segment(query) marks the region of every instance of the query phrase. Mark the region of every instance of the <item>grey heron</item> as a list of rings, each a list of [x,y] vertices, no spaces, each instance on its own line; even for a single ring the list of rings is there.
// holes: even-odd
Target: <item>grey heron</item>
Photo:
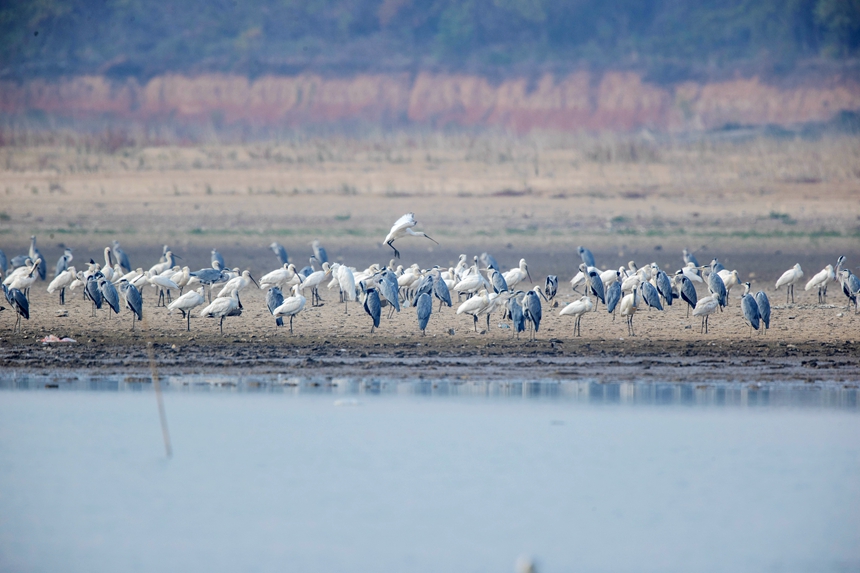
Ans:
[[[269,247],[274,253],[277,257],[282,265],[289,265],[289,258],[287,252],[284,247],[280,244],[276,242],[272,242]]]
[[[671,306],[673,301],[673,296],[671,283],[666,273],[658,268],[656,277],[657,291],[667,305]]]
[[[217,251],[214,247],[211,252],[211,263],[214,269],[216,262],[221,268],[225,268],[226,266],[223,256]]]
[[[596,267],[594,256],[590,250],[582,246],[578,246],[577,251],[581,258],[584,264],[589,267]]]
[[[613,322],[615,318],[615,310],[621,299],[622,291],[622,286],[620,282],[616,281],[610,285],[606,293],[606,302],[605,304],[607,312],[613,315]]]
[[[114,285],[102,277],[99,279],[98,284],[99,291],[102,297],[103,301],[109,305],[108,315],[109,319],[113,310],[114,314],[119,314],[120,308],[118,293]]]
[[[683,301],[688,304],[686,317],[689,317],[690,309],[695,308],[698,301],[697,292],[692,282],[685,276],[681,273],[681,283],[680,296]]]
[[[480,257],[481,262],[486,268],[490,269],[494,269],[498,272],[500,272],[500,267],[496,260],[493,256],[486,252],[483,252]]]
[[[266,300],[267,307],[270,313],[274,316],[274,310],[283,303],[284,298],[280,287],[274,286],[267,291]],[[283,326],[283,318],[279,316],[276,319],[276,326]]]
[[[21,318],[28,320],[30,315],[29,308],[29,302],[23,292],[16,288],[8,288],[4,283],[2,287],[6,298],[12,308],[16,313],[16,322],[14,328],[14,332],[20,331],[21,323]]]
[[[135,320],[142,321],[142,299],[139,289],[125,279],[120,280],[120,292],[124,299],[126,308],[132,312],[132,331],[134,331]]]
[[[761,317],[758,305],[754,296],[750,294],[750,282],[744,282],[744,293],[741,299],[741,306],[744,319],[751,328],[750,335],[752,335],[752,329],[759,330],[760,322]]]
[[[526,328],[525,323],[525,318],[522,305],[517,299],[516,296],[512,296],[507,303],[508,311],[511,318],[513,326],[512,331],[512,335],[514,335],[518,338],[520,332],[524,332]]]
[[[758,306],[761,320],[764,327],[762,331],[766,333],[769,328],[771,312],[771,309],[768,297],[763,291],[758,291],[755,295],[755,299]]]
[[[439,300],[439,311],[441,311],[442,305],[445,304],[449,307],[453,306],[449,290],[445,281],[441,278],[441,274],[437,268],[434,272],[435,274],[432,287],[432,295]]]
[[[400,253],[393,245],[394,241],[407,235],[411,236],[424,237],[430,240],[438,245],[439,243],[423,232],[416,232],[411,229],[418,224],[414,216],[411,212],[404,215],[397,220],[383,242],[393,249],[395,258],[400,258]]]
[[[116,257],[122,269],[126,272],[131,272],[132,269],[129,258],[125,251],[121,247],[118,241],[114,240],[112,243],[113,249],[112,248],[113,253]]]
[[[691,263],[695,268],[700,266],[695,256],[691,253],[685,248],[682,252],[683,254],[683,259],[686,266]]]
[[[488,275],[489,281],[495,293],[499,293],[508,291],[509,289],[508,285],[503,275],[496,269],[492,267],[488,267]]]
[[[660,295],[656,288],[647,281],[641,282],[642,299],[649,308],[655,308],[658,310],[662,311],[663,307],[660,301]]]
[[[720,271],[725,270],[725,267],[720,263],[716,257],[711,260],[710,266],[711,272],[715,273],[719,273]]]
[[[8,269],[8,260],[6,254],[0,249],[0,275],[6,276],[5,275]]]
[[[840,281],[843,292],[849,301],[848,310],[852,304],[855,306],[855,314],[857,313],[858,307],[858,296],[860,296],[860,279],[848,269],[842,269],[840,276]]]
[[[727,292],[726,287],[722,279],[719,275],[717,271],[711,270],[708,276],[708,289],[710,293],[716,297],[720,311],[727,303]]]
[[[373,323],[370,331],[371,335],[378,326],[379,328],[381,312],[381,305],[379,296],[375,288],[368,288],[366,292],[365,300],[363,305],[365,311],[372,319]]]
[[[421,330],[422,336],[426,335],[425,331],[432,312],[432,306],[433,306],[431,297],[426,293],[422,293],[418,298],[416,306],[417,308],[417,313],[419,329]]]
[[[547,297],[548,301],[552,301],[556,295],[558,291],[558,277],[555,275],[547,275],[545,282],[545,293]]]
[[[68,264],[73,260],[72,249],[67,247],[64,252],[64,254],[59,258],[55,267],[55,272],[54,276],[57,277],[64,271],[68,268]]]
[[[41,254],[36,245],[36,237],[34,234],[31,238],[31,244],[29,254],[31,260],[38,260],[38,264],[37,269],[40,280],[46,280],[46,259]]]
[[[311,244],[313,250],[314,256],[319,262],[320,264],[329,262],[326,250],[321,244],[319,240],[314,240]]]
[[[542,318],[542,308],[539,295],[540,291],[540,287],[535,287],[535,289],[527,292],[523,302],[524,316],[527,321],[531,324],[533,329],[531,330],[532,340],[536,340],[536,335],[539,329]]]
[[[194,272],[190,272],[189,275],[197,278],[200,283],[209,287],[209,294],[208,298],[211,303],[212,285],[221,282],[225,280],[223,268],[219,265],[212,268],[205,268]]]
[[[97,308],[101,310],[103,299],[101,292],[99,289],[98,281],[95,275],[90,275],[87,279],[84,292],[86,296],[92,303],[92,316],[95,317]]]

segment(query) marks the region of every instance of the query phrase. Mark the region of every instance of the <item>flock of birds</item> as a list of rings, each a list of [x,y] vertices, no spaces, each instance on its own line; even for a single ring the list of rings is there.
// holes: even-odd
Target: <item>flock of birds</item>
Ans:
[[[309,265],[301,269],[290,263],[285,248],[276,242],[269,245],[282,265],[261,277],[259,283],[248,270],[228,269],[221,254],[213,248],[210,267],[194,271],[177,263],[181,258],[165,245],[159,260],[147,270],[132,267],[128,257],[117,241],[104,249],[104,265],[91,259],[79,270],[70,264],[74,259],[71,247],[58,260],[47,291],[58,295],[60,305],[65,305],[65,292],[80,289],[92,308],[92,317],[105,306],[109,317],[125,308],[132,314],[131,329],[143,318],[143,291],[150,285],[157,296],[156,306],[180,312],[190,332],[192,312],[203,305],[197,316],[218,319],[221,334],[225,318],[242,315],[241,294],[252,285],[266,291],[266,306],[279,327],[287,317],[292,335],[294,318],[306,308],[309,290],[312,306],[322,305],[319,288],[337,289],[346,313],[350,302],[360,302],[372,322],[370,333],[380,326],[383,308],[390,318],[403,308],[415,308],[419,330],[424,334],[438,300],[437,315],[444,306],[453,307],[452,292],[457,298],[457,314],[471,315],[476,333],[479,320],[485,317],[488,333],[492,314],[497,313],[515,336],[527,331],[532,341],[539,333],[544,303],[552,302],[558,292],[558,277],[550,274],[541,285],[523,291],[521,285],[533,283],[525,258],[516,267],[503,272],[493,256],[485,252],[470,261],[464,253],[454,267],[421,269],[416,263],[408,267],[396,263],[401,254],[392,243],[409,235],[437,242],[425,233],[412,230],[418,224],[412,212],[399,218],[384,241],[396,256],[385,266],[374,264],[362,270],[329,260],[325,249],[315,240]],[[581,245],[577,250],[582,261],[569,286],[582,297],[562,308],[558,314],[574,318],[574,335],[580,336],[582,318],[602,306],[608,313],[626,318],[628,334],[635,336],[633,318],[643,308],[661,310],[679,300],[688,312],[701,319],[700,333],[708,333],[708,317],[728,306],[731,289],[743,287],[740,309],[749,329],[765,331],[770,327],[771,305],[765,292],[750,293],[750,282],[742,282],[737,270],[728,270],[715,258],[707,265],[700,265],[692,253],[683,250],[683,266],[670,275],[654,263],[640,267],[631,261],[625,268],[598,270],[592,253]],[[15,332],[30,315],[29,291],[37,280],[47,280],[47,266],[33,235],[28,253],[10,259],[0,250],[0,272],[5,298],[16,314]],[[857,313],[860,279],[845,267],[844,255],[808,280],[805,291],[817,289],[819,304],[825,301],[829,284],[837,281]],[[794,286],[802,283],[804,274],[798,263],[776,281],[776,290],[786,286],[786,301],[794,302]],[[708,290],[706,296],[698,297],[697,284]]]

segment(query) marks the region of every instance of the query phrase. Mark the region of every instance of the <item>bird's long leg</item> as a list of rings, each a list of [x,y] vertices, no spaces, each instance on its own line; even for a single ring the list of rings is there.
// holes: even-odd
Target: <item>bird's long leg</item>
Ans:
[[[187,327],[187,332],[190,332],[190,311],[186,313]]]
[[[345,314],[348,314],[348,298],[346,297],[344,297],[344,301]]]
[[[473,315],[473,322],[474,330],[477,334],[477,314]]]
[[[689,318],[690,309],[690,305],[688,304],[686,311],[686,318]]]
[[[65,287],[63,287],[60,292],[59,299],[60,297],[60,305],[64,305],[64,297]]]
[[[293,333],[293,321],[294,315],[290,315],[290,330],[291,336]]]
[[[373,334],[375,326],[376,325],[372,325],[371,328],[371,329],[370,333]]]
[[[167,301],[168,303],[172,302],[172,297],[170,291],[170,289],[167,289]]]
[[[220,329],[220,332],[223,336],[223,324],[224,316],[221,316],[219,325]]]
[[[393,249],[395,258],[400,258],[400,254],[398,250],[393,246],[393,240],[386,243],[386,244]]]
[[[134,332],[135,328],[136,313],[133,310],[132,312],[132,332]]]
[[[489,335],[490,331],[490,315],[488,314],[486,316],[487,328],[487,332]]]

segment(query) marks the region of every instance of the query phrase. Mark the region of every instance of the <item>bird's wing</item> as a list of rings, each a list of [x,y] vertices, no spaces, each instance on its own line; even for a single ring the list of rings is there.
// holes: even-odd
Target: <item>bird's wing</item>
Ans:
[[[394,224],[391,229],[390,233],[394,233],[401,230],[415,226],[417,222],[414,217],[414,213],[407,213],[398,219]]]

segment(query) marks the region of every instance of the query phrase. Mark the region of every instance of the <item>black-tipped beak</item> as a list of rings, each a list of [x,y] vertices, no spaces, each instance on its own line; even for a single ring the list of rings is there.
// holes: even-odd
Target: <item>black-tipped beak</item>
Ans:
[[[256,280],[249,274],[249,277],[252,282],[259,288],[261,288],[260,287]]]

